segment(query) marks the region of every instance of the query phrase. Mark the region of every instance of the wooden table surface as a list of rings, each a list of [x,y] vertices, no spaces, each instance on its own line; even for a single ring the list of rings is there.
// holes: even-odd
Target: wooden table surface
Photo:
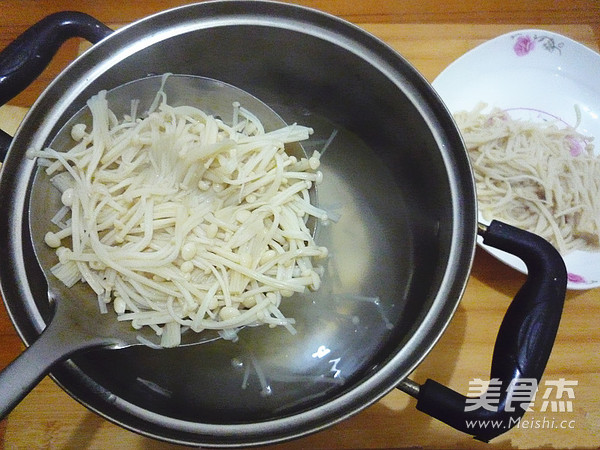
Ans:
[[[488,444],[481,444],[415,410],[415,401],[400,391],[393,391],[377,403],[349,419],[318,434],[277,446],[284,448],[600,448],[600,443],[600,289],[568,292],[557,340],[541,385],[547,387],[562,380],[578,383],[572,388],[571,412],[554,412],[541,410],[544,389],[540,390],[532,411],[525,416],[531,426],[515,428]],[[524,2],[520,0],[403,0],[305,0],[296,2],[332,13],[358,24],[392,45],[431,81],[450,62],[479,43],[506,32],[527,27],[537,27],[562,33],[597,50],[600,45],[600,3],[596,0],[545,0]],[[478,249],[464,297],[454,318],[444,336],[411,377],[419,383],[430,377],[466,394],[471,380],[488,378],[494,338],[502,317],[512,297],[525,278]],[[46,378],[0,425],[0,448],[14,449],[37,448],[145,448],[159,449],[176,447],[149,439],[122,429],[88,411]],[[53,11],[82,10],[111,25],[127,23],[161,10],[184,3],[177,0],[115,1],[0,0],[0,49],[4,47],[28,26]],[[81,43],[75,39],[64,46],[49,67],[35,83],[0,110],[0,128],[13,133],[26,110],[45,87],[78,53]],[[23,347],[2,305],[0,309],[0,368],[4,367],[22,351]]]

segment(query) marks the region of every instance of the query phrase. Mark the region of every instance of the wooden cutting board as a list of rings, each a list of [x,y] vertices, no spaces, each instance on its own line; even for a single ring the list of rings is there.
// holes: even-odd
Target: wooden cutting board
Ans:
[[[544,389],[539,390],[533,413],[526,415],[529,427],[516,428],[487,445],[478,442],[417,411],[414,400],[399,391],[392,391],[379,402],[353,417],[323,432],[276,447],[283,448],[364,448],[368,447],[473,448],[563,448],[567,447],[596,448],[600,447],[600,328],[597,321],[600,316],[600,290],[569,292],[556,344],[542,382],[562,380],[578,382],[573,391],[572,412],[540,412]],[[502,317],[511,299],[525,278],[478,249],[466,292],[455,316],[444,336],[411,377],[418,382],[433,378],[463,393],[468,393],[469,382],[477,378],[488,379],[493,342]],[[47,378],[0,424],[0,446],[8,449],[57,448],[65,449],[146,448],[158,449],[181,448],[142,437],[110,423],[84,408]],[[430,81],[453,60],[480,43],[506,32],[524,28],[540,28],[564,34],[597,50],[597,38],[589,27],[584,25],[523,26],[497,25],[363,24],[362,27],[380,37],[406,57]],[[4,309],[0,307],[0,367],[6,365],[22,348],[9,322]],[[0,108],[0,128],[13,133],[27,109],[5,106]]]

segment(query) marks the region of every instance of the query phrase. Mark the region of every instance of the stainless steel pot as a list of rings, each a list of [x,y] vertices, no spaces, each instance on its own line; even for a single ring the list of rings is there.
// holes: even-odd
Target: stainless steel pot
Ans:
[[[79,13],[56,14],[37,24],[0,55],[0,99],[5,103],[42,70],[61,40],[77,34],[97,43],[59,75],[34,104],[14,137],[0,136],[0,147],[6,155],[0,179],[0,238],[10,261],[0,266],[1,292],[14,325],[27,345],[35,341],[52,318],[44,281],[31,243],[29,197],[36,164],[24,157],[27,148],[45,146],[91,95],[149,75],[167,72],[206,76],[232,84],[260,98],[289,122],[298,122],[315,128],[314,148],[327,147],[321,162],[325,180],[317,192],[320,206],[340,214],[339,222],[317,228],[317,240],[331,251],[323,286],[317,293],[290,299],[282,308],[299,323],[297,337],[284,331],[259,328],[242,330],[239,343],[220,341],[201,346],[159,351],[139,347],[117,351],[97,350],[79,354],[54,369],[51,376],[69,394],[107,419],[144,435],[171,442],[209,446],[230,446],[274,443],[318,431],[365,408],[397,386],[418,398],[417,408],[485,441],[507,430],[467,428],[466,418],[488,418],[488,410],[465,411],[466,398],[430,380],[421,387],[406,378],[434,345],[455,312],[469,276],[477,231],[475,190],[467,154],[451,116],[426,80],[390,47],[352,24],[318,11],[293,5],[258,1],[215,1],[181,7],[148,17],[114,33],[90,17]],[[486,242],[515,253],[528,263],[529,278],[512,303],[498,337],[490,378],[499,377],[504,384],[500,406],[509,400],[508,386],[522,378],[541,378],[558,326],[567,282],[563,261],[546,241],[495,221],[488,229],[479,228]],[[525,412],[501,407],[493,418],[516,419]]]

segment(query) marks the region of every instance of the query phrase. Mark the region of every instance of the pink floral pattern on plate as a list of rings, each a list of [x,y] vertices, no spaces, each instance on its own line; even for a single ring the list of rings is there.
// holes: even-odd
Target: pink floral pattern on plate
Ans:
[[[598,282],[595,280],[590,280],[586,279],[582,276],[574,273],[569,272],[567,275],[568,282],[572,283],[581,284],[594,284]]]
[[[516,55],[521,57],[527,55],[536,49],[537,44],[541,44],[544,49],[549,52],[557,52],[560,54],[565,43],[555,41],[553,37],[537,35],[537,34],[532,35],[524,34],[518,34],[511,37],[514,41],[513,49]]]
[[[568,273],[568,280],[569,282],[578,283],[586,283],[586,282],[585,278],[579,275],[572,273]]]

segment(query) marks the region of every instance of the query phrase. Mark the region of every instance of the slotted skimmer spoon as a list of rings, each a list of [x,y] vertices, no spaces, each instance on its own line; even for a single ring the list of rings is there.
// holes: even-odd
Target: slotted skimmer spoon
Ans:
[[[36,256],[48,284],[48,299],[54,310],[53,317],[37,340],[13,362],[0,373],[0,419],[4,417],[59,363],[82,351],[100,348],[118,349],[141,344],[140,337],[147,342],[157,341],[152,331],[142,329],[136,330],[128,323],[117,321],[116,314],[110,310],[105,314],[100,314],[96,296],[89,286],[80,282],[69,289],[52,274],[49,269],[57,263],[56,253],[44,243],[44,236],[51,225],[50,220],[62,205],[59,192],[52,184],[43,170],[38,170],[31,188],[29,203],[29,220],[31,237]],[[268,106],[247,92],[226,83],[203,77],[184,75],[170,75],[163,88],[171,105],[188,105],[197,107],[227,122],[233,111],[232,104],[236,101],[259,117],[267,131],[285,126],[285,122]],[[119,117],[130,112],[132,99],[139,100],[138,112],[147,111],[162,83],[162,76],[150,76],[120,86],[108,92],[107,97],[111,110]],[[52,148],[60,150],[73,145],[70,135],[71,127],[77,123],[91,123],[91,114],[86,106],[68,121],[51,143]],[[187,332],[182,337],[182,345],[192,345],[210,342],[220,337],[214,330],[200,333]],[[304,152],[299,145],[291,148],[292,153]]]

